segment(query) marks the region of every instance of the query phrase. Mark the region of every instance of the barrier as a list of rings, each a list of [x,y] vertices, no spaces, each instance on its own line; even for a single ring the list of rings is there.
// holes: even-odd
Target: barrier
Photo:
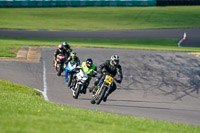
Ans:
[[[200,5],[200,0],[157,0],[157,5],[160,6],[169,6],[184,5]]]
[[[156,6],[156,0],[0,0],[0,7],[86,7],[90,6],[94,7],[101,6],[138,6]]]

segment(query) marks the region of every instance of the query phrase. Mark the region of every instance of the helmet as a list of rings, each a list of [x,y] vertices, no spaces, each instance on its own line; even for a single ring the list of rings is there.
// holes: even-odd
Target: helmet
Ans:
[[[91,68],[93,64],[93,60],[90,58],[89,57],[86,61],[86,66],[89,68]]]
[[[59,50],[63,50],[63,48],[64,48],[62,44],[61,43],[58,47]]]
[[[119,57],[118,55],[112,55],[110,60],[110,64],[113,66],[117,66],[119,63],[120,58]]]
[[[73,53],[72,51],[70,55],[73,57],[77,56],[76,55],[76,52],[73,51]]]
[[[69,44],[67,42],[63,42],[62,44],[66,50],[67,49],[70,48]]]

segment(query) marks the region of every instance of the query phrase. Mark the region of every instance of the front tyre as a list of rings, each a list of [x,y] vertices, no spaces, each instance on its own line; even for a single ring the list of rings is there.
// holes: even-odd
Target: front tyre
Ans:
[[[57,75],[60,76],[62,72],[62,70],[61,65],[58,65],[57,68]]]
[[[72,82],[72,78],[73,74],[72,73],[68,73],[67,77],[68,83],[68,87],[70,87]]]
[[[101,91],[98,95],[96,102],[96,104],[100,104],[101,102],[104,98],[105,92],[106,94],[107,87],[104,86]]]
[[[81,90],[82,85],[80,84],[78,84],[76,90],[75,91],[75,95],[73,95],[74,100],[75,99],[78,99],[79,94]]]

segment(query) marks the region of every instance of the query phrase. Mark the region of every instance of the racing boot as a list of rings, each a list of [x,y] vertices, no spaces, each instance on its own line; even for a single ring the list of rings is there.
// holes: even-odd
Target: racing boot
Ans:
[[[96,87],[96,85],[92,86],[94,87],[89,88],[89,92],[91,93]]]
[[[105,103],[107,100],[108,95],[109,96],[109,94],[105,96],[103,100]]]
[[[95,88],[94,87],[92,92],[94,96],[95,95],[98,89],[98,87],[97,85]]]
[[[80,92],[83,94],[86,94],[86,88],[82,88],[84,89]]]

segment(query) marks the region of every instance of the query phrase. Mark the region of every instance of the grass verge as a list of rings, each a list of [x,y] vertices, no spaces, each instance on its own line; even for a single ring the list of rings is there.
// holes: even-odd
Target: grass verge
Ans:
[[[65,41],[69,42],[69,44],[73,47],[89,47],[110,48],[116,48],[135,49],[158,50],[182,51],[200,52],[200,48],[184,47],[178,47],[177,44],[178,40],[174,39],[74,39],[70,38],[56,39],[36,38],[18,38],[0,37],[0,57],[15,57],[17,49],[21,46],[56,46],[62,42]]]
[[[164,7],[87,7],[75,8],[71,7],[63,8],[0,8],[0,28],[13,29],[24,29],[35,30],[39,29],[60,30],[119,30],[142,29],[152,29],[175,28],[200,28],[200,6],[169,6]]]
[[[200,127],[192,126],[181,124],[171,123],[158,121],[154,121],[142,118],[137,118],[129,116],[123,116],[114,114],[106,113],[99,111],[94,111],[65,106],[55,104],[46,102],[41,96],[39,92],[25,86],[17,85],[7,81],[0,80],[0,129],[1,133],[6,133],[10,132],[15,133],[22,133],[26,132],[31,133],[53,133],[57,132],[62,133],[71,132],[104,133],[119,133],[124,132],[151,133],[149,132],[158,133],[170,133],[174,132],[179,133],[200,133]]]

